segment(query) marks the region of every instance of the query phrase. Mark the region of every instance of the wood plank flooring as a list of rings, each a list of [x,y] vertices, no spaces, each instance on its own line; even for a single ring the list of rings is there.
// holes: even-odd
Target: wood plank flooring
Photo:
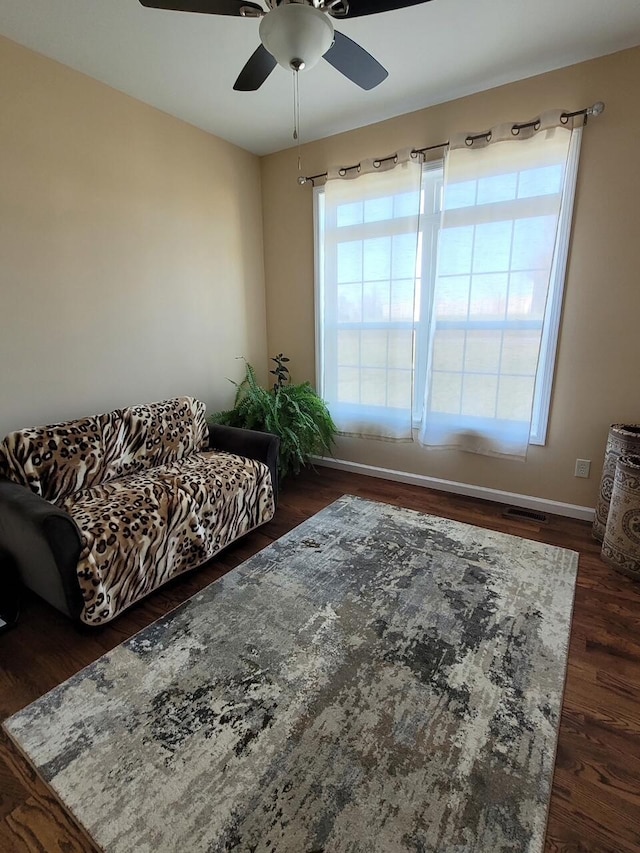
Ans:
[[[34,597],[26,598],[19,626],[0,636],[0,720],[11,714],[67,678],[343,494],[350,493],[577,550],[580,560],[566,685],[546,843],[546,853],[640,853],[640,585],[614,572],[599,559],[599,546],[592,538],[589,523],[551,516],[548,525],[503,518],[501,505],[327,469],[318,469],[284,485],[275,519],[234,545],[207,566],[172,582],[103,629],[78,629],[56,611]],[[4,740],[0,745],[0,852],[76,853],[93,849],[80,830],[74,826],[47,788]]]

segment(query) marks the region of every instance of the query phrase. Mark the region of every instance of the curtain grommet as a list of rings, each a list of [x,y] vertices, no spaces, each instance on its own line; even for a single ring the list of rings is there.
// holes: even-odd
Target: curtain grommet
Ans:
[[[511,129],[511,132],[513,136],[518,136],[520,132],[520,127],[517,125],[513,125]]]

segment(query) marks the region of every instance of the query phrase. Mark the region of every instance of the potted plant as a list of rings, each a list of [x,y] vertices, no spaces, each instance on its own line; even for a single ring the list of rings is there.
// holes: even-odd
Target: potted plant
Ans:
[[[298,474],[303,467],[309,464],[311,455],[330,453],[337,430],[325,403],[316,393],[309,382],[293,385],[287,365],[291,361],[281,353],[271,359],[276,367],[269,372],[276,378],[273,386],[268,389],[262,388],[257,381],[253,367],[246,361],[246,374],[241,383],[233,383],[237,389],[233,409],[212,414],[209,422],[273,433],[280,438],[279,462],[278,466],[280,479],[292,474]]]

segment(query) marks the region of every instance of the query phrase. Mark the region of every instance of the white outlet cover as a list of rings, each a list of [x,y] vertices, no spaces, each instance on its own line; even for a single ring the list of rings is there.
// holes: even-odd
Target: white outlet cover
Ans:
[[[576,459],[575,467],[574,476],[582,478],[588,478],[590,474],[590,469],[591,461],[584,459]]]

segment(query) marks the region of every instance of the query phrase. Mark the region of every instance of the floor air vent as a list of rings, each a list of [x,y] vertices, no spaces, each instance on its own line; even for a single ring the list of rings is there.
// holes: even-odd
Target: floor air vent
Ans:
[[[504,517],[520,520],[531,521],[539,523],[548,523],[548,518],[545,513],[530,509],[509,506],[503,513]]]

